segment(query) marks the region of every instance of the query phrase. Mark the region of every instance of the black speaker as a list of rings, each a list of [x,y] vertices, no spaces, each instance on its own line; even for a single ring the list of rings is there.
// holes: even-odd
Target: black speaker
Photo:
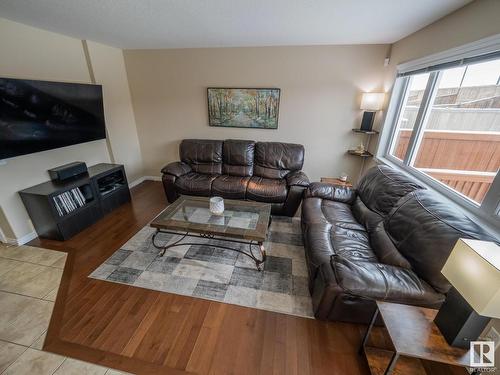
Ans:
[[[87,166],[85,162],[74,162],[67,164],[48,170],[51,180],[56,181],[63,181],[71,178],[77,176],[81,175],[88,172]]]
[[[364,111],[361,124],[360,129],[364,131],[372,131],[372,129],[376,112],[372,111]]]

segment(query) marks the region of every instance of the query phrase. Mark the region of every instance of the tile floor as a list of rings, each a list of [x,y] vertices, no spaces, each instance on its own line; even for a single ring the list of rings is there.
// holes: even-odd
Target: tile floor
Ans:
[[[125,373],[58,355],[41,350],[50,319],[66,258],[66,253],[26,246],[17,247],[0,244],[0,374],[5,375],[100,375],[117,375]]]

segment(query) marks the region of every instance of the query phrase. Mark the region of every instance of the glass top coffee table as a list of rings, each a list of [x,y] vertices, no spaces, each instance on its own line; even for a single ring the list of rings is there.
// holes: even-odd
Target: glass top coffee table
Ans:
[[[163,256],[168,249],[175,246],[194,245],[200,244],[184,241],[187,237],[217,239],[217,244],[210,244],[210,246],[238,252],[251,258],[255,263],[258,270],[262,270],[262,265],[266,259],[266,253],[263,244],[266,239],[271,218],[271,204],[240,200],[224,200],[225,211],[220,215],[213,215],[209,209],[209,198],[203,197],[181,196],[156,217],[149,225],[157,230],[152,239],[153,245],[161,251],[159,255]],[[172,243],[158,244],[155,238],[159,232],[180,235],[180,239]],[[248,245],[248,252],[239,248],[241,244]],[[258,258],[254,253],[253,246],[257,247],[260,253]]]

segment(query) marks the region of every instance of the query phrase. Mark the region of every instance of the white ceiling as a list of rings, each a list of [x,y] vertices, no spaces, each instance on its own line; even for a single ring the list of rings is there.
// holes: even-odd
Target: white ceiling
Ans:
[[[431,23],[470,2],[472,0],[0,0],[0,16],[9,19],[37,27],[83,39],[87,39],[122,48],[175,48],[285,45],[356,44],[392,43]]]

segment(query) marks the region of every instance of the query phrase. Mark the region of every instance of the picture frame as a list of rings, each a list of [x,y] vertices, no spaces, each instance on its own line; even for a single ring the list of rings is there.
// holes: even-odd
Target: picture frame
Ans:
[[[216,87],[208,87],[207,92],[209,126],[218,127],[248,128],[255,129],[277,129],[278,127],[280,98],[281,94],[281,89],[277,88],[238,88]]]

